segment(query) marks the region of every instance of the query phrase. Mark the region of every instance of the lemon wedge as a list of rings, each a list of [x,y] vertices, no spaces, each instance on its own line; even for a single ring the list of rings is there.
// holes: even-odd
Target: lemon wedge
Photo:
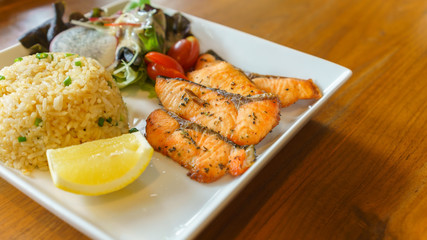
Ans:
[[[55,186],[61,189],[78,194],[89,195],[99,195],[109,193],[120,189],[126,186],[138,178],[147,167],[151,159],[154,150],[140,132],[134,132],[112,138],[93,141],[77,145],[56,149],[50,149],[46,151],[50,172]]]

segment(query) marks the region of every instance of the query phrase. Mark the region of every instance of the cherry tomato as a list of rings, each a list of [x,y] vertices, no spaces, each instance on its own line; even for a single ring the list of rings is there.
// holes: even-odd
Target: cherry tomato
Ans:
[[[158,63],[153,62],[149,62],[147,65],[147,73],[150,78],[154,80],[155,80],[158,75],[172,78],[180,78],[187,79],[185,75],[181,72],[175,69],[167,67]]]
[[[156,63],[163,66],[167,68],[170,68],[182,73],[184,75],[185,72],[184,71],[182,67],[176,60],[169,56],[158,52],[150,52],[146,54],[145,57],[146,62],[151,63]]]
[[[180,40],[173,45],[169,50],[167,54],[173,58],[177,60],[177,62],[181,64],[181,65],[184,69],[186,71],[190,70],[195,64],[199,55],[200,49],[199,43],[197,39],[193,36],[189,36],[189,37]]]

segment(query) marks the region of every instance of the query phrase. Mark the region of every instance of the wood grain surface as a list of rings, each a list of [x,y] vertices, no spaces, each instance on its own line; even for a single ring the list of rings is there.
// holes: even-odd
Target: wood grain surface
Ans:
[[[337,63],[353,70],[353,75],[319,112],[199,235],[198,239],[403,239],[427,239],[427,125],[427,0],[361,0],[357,1],[341,0],[213,0],[152,0],[152,2],[195,15]],[[0,180],[0,239],[85,239],[83,235],[36,203],[4,180]],[[53,15],[49,0],[26,0],[6,1],[0,0],[0,50],[16,43],[19,36]],[[74,11],[88,12],[94,6],[101,6],[114,1],[68,0],[67,13]]]

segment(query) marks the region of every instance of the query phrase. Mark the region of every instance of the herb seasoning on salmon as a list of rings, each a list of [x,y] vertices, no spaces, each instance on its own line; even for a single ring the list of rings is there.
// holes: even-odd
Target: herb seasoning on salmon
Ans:
[[[181,118],[175,114],[161,109],[152,112],[147,119],[146,132],[146,138],[153,148],[172,159],[189,170],[188,176],[199,182],[207,183],[215,181],[224,175],[228,173],[234,176],[238,176],[244,173],[255,161],[255,151],[253,146],[238,146],[219,134],[207,128]]]
[[[322,93],[317,85],[310,79],[309,80],[288,77],[268,75],[264,75],[253,73],[246,73],[236,68],[229,63],[225,62],[212,51],[211,52],[200,55],[195,66],[195,71],[188,73],[189,80],[199,83],[205,86],[216,88],[230,92],[245,95],[252,95],[261,94],[266,92],[274,94],[278,96],[281,103],[281,107],[286,107],[291,105],[301,99],[318,99],[322,97]]]
[[[187,80],[161,77],[157,77],[156,81],[155,90],[160,101],[164,108],[175,113],[185,119],[209,128],[217,132],[239,145],[254,145],[258,143],[279,123],[280,117],[280,110],[279,101],[277,97],[271,94],[264,94],[248,97],[219,90],[213,88],[209,88]]]

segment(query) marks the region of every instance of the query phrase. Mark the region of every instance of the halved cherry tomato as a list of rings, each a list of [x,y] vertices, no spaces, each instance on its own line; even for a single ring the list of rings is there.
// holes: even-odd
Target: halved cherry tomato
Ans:
[[[155,51],[151,52],[150,52],[145,55],[145,61],[149,63],[156,63],[163,66],[167,68],[170,68],[182,73],[184,75],[185,73],[182,67],[176,60],[169,56],[158,52],[153,52]]]
[[[147,65],[147,73],[150,78],[154,80],[155,80],[158,75],[172,78],[178,78],[187,79],[187,77],[181,72],[175,69],[167,67],[158,63],[153,62],[149,62]]]
[[[194,36],[190,36],[188,37],[180,40],[173,45],[169,50],[167,54],[176,60],[179,62],[186,72],[189,70],[194,66],[196,62],[200,52],[200,48],[198,40]]]

